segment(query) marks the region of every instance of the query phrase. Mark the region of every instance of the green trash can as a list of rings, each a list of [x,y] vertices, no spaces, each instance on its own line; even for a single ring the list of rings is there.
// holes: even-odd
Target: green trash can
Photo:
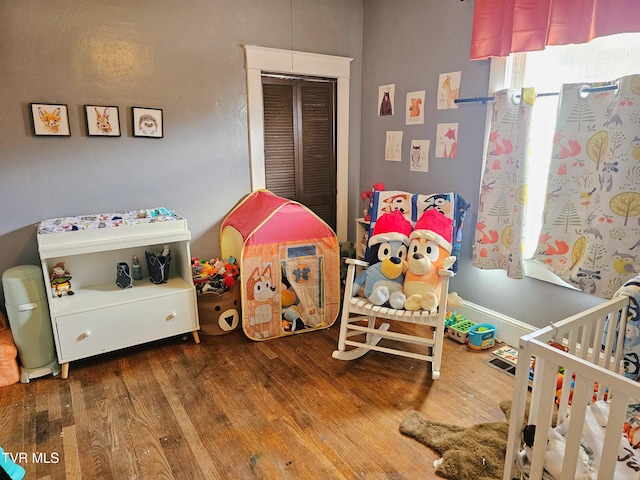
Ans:
[[[57,360],[43,275],[41,267],[33,265],[24,265],[8,269],[3,273],[2,280],[8,319],[17,349],[21,367],[21,373],[20,382],[29,383],[30,379],[50,374],[57,375],[60,371],[60,366]]]

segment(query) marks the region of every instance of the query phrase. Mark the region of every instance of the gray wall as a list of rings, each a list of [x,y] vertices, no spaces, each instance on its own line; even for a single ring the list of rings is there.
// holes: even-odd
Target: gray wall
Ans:
[[[456,191],[473,204],[466,218],[458,275],[453,279],[452,286],[463,298],[531,324],[541,326],[601,301],[585,294],[529,278],[521,280],[508,279],[503,271],[483,271],[471,266],[472,245],[477,215],[477,202],[481,175],[486,109],[481,103],[460,104],[458,109],[436,110],[436,98],[439,73],[462,71],[460,97],[486,96],[488,92],[490,61],[469,61],[473,8],[473,1],[443,0],[365,0],[364,5],[361,170],[360,191],[369,189],[376,182],[383,182],[388,190],[403,190],[426,193]],[[459,122],[457,159],[434,158],[436,124]],[[410,172],[407,155],[412,139],[431,139],[429,173]],[[406,93],[425,89],[425,125],[405,125],[404,106]],[[403,130],[403,159],[401,163],[384,161],[385,134],[387,130]],[[403,112],[390,117],[377,117],[378,86],[395,83],[395,110]],[[364,202],[360,202],[360,212],[365,207]]]
[[[225,214],[250,188],[244,59],[243,44],[352,57],[350,137],[352,208],[355,215],[358,204],[362,30],[362,0],[184,0],[80,2],[72,0],[42,1],[4,0],[0,8],[0,72],[0,174],[0,272],[19,264],[39,264],[34,225],[41,220],[59,216],[119,211],[166,206],[186,217],[193,235],[192,254],[207,258],[219,255],[219,226]],[[72,137],[33,137],[28,112],[30,102],[68,104]],[[86,137],[83,110],[83,104],[119,105],[122,138]],[[163,108],[165,139],[135,138],[131,137],[131,106]]]
[[[482,162],[485,110],[480,104],[467,104],[456,110],[436,110],[435,98],[439,73],[462,70],[461,96],[467,97],[487,95],[489,61],[468,61],[474,2],[453,0],[225,0],[76,2],[71,0],[43,1],[4,0],[0,9],[0,108],[0,272],[14,265],[38,263],[34,224],[45,218],[163,206],[172,208],[187,218],[193,235],[192,253],[204,257],[219,255],[218,234],[221,220],[240,197],[250,191],[245,83],[242,44],[248,44],[352,57],[351,69],[349,210],[350,238],[354,238],[354,220],[365,207],[358,194],[380,180],[390,189],[430,192],[455,190],[474,204],[467,218],[460,270],[452,285],[466,299],[534,324],[545,324],[597,301],[589,296],[530,279],[508,280],[503,272],[480,271],[471,265],[471,251]],[[396,83],[396,106],[403,105],[406,92],[426,89],[425,126],[404,126],[404,116],[377,117],[377,86]],[[410,174],[406,158],[399,164],[383,160],[385,130],[404,130],[404,153],[413,139],[432,139],[430,172]],[[72,137],[33,137],[27,113],[29,102],[62,103],[69,105]],[[82,108],[85,103],[120,106],[122,138],[86,137]],[[164,109],[165,139],[131,138],[130,106],[158,107]],[[458,159],[433,159],[436,123],[459,122]]]

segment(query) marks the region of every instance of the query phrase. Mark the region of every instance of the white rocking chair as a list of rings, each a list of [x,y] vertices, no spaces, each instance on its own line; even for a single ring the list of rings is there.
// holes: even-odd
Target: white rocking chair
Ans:
[[[444,326],[448,293],[449,280],[455,274],[448,270],[439,270],[442,280],[438,311],[419,310],[415,311],[399,310],[372,304],[365,298],[352,295],[352,291],[356,267],[367,267],[369,263],[354,259],[345,259],[348,266],[341,318],[338,347],[332,354],[333,358],[343,360],[354,360],[372,350],[430,362],[432,367],[432,380],[440,378],[440,371],[444,338]],[[423,334],[406,334],[390,330],[391,323],[386,322],[378,323],[377,319],[431,326],[430,331]],[[398,348],[377,345],[383,339],[389,339],[398,344],[415,344],[427,347],[427,354]]]

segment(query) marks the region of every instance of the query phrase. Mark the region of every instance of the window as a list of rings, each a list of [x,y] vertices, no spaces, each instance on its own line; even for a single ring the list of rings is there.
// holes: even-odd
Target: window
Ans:
[[[627,75],[640,73],[640,33],[629,33],[597,38],[586,44],[559,46],[550,46],[542,51],[513,54],[506,59],[492,59],[492,79],[498,78],[491,87],[493,91],[505,88],[535,87],[538,97],[536,104],[537,115],[545,121],[534,121],[538,128],[534,133],[536,158],[541,159],[530,172],[529,195],[526,229],[525,257],[530,258],[536,249],[540,228],[545,196],[549,162],[554,138],[554,122],[548,119],[555,119],[559,96],[553,94],[559,91],[562,84],[571,83],[608,81]],[[505,78],[501,86],[500,78]],[[528,276],[531,271],[527,268]]]

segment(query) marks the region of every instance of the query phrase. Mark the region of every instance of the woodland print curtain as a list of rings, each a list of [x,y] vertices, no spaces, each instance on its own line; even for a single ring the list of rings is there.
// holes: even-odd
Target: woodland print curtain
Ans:
[[[526,88],[521,90],[506,89],[496,92],[493,101],[489,140],[480,191],[473,257],[473,266],[484,269],[504,269],[511,278],[523,278],[524,223],[527,201],[527,184],[529,165],[532,156],[529,136],[533,109],[536,97],[534,89]]]
[[[540,239],[534,257],[563,279],[590,294],[610,299],[625,282],[640,273],[640,74],[621,78],[613,83],[618,89],[586,93],[583,84],[564,85],[561,94]]]

